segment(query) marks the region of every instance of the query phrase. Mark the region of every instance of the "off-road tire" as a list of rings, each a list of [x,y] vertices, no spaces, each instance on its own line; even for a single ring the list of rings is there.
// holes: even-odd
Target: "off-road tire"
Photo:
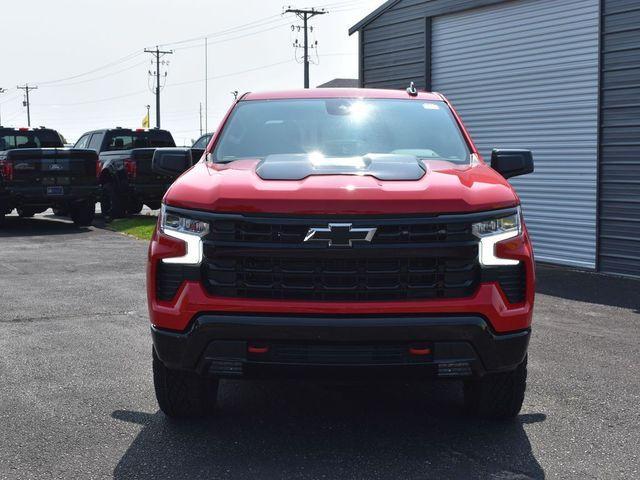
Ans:
[[[69,212],[68,209],[62,208],[52,208],[54,215],[64,217],[68,216]]]
[[[216,401],[218,385],[217,379],[203,377],[191,372],[169,369],[162,362],[153,350],[153,374],[155,391],[158,404],[163,413],[169,417],[176,418],[202,417],[211,414]]]
[[[161,202],[159,201],[154,202],[154,201],[149,202],[151,203],[147,202],[146,205],[152,210],[157,210],[161,208]]]
[[[142,210],[144,206],[144,205],[142,201],[138,199],[133,198],[129,200],[127,208],[127,213],[131,215],[139,214]]]
[[[71,207],[69,211],[69,215],[75,225],[80,226],[90,226],[93,222],[95,215],[95,203],[91,202],[86,202],[78,204]]]
[[[35,210],[27,208],[17,208],[16,210],[19,217],[24,218],[28,218],[33,217],[36,212]]]
[[[464,399],[465,407],[469,413],[484,418],[503,420],[510,419],[518,415],[522,406],[526,389],[527,367],[527,356],[524,360],[514,371],[495,374],[489,374],[484,377],[467,381],[464,386]]]
[[[103,216],[107,218],[121,218],[126,216],[126,202],[122,195],[120,195],[115,185],[111,182],[107,182],[102,185],[102,194],[100,199],[101,211]]]

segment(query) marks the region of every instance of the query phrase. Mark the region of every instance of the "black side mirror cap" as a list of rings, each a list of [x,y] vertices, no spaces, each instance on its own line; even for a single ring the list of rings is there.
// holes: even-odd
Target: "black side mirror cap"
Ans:
[[[152,171],[155,173],[172,177],[177,177],[193,165],[193,158],[191,149],[187,148],[159,148],[155,150],[152,161]]]
[[[499,173],[506,179],[513,177],[534,172],[534,164],[531,150],[517,149],[493,149],[491,156],[491,167]]]

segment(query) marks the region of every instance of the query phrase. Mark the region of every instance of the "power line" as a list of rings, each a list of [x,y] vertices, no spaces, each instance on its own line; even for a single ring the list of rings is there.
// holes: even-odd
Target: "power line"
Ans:
[[[167,43],[159,44],[159,46],[163,47],[181,45],[187,43],[200,41],[205,38],[213,38],[224,35],[237,33],[244,30],[249,30],[281,20],[281,15],[272,15],[248,23],[232,27],[222,30],[207,33],[199,36]]]
[[[290,63],[294,60],[290,59],[281,61],[256,67],[249,69],[213,76],[208,77],[207,80],[211,80],[223,78],[248,73],[283,64]],[[168,84],[167,88],[203,82],[205,79],[198,79],[194,80],[191,80]]]
[[[160,101],[161,79],[162,74],[160,68],[161,63],[160,60],[165,55],[173,54],[173,51],[161,51],[157,45],[155,50],[151,50],[147,49],[144,50],[145,53],[150,53],[155,56],[156,70],[151,75],[155,77],[156,81],[155,93],[156,101],[156,128],[160,128],[161,124],[160,115]],[[167,72],[165,71],[164,77],[166,78]],[[163,65],[168,64],[163,61]]]
[[[95,81],[110,77],[124,72],[145,64],[147,63],[147,60],[142,61],[119,70],[96,77],[78,81],[77,82],[56,84],[52,85],[45,85],[45,88],[51,88],[66,87],[78,85]]]
[[[318,15],[322,15],[328,13],[325,9],[316,10],[315,8],[305,9],[297,9],[287,8],[284,13],[292,13],[299,17],[303,21],[304,41],[303,47],[304,69],[304,88],[309,88],[309,58],[308,29],[309,31],[308,21],[312,18]],[[298,46],[294,44],[294,46]]]
[[[42,104],[44,106],[73,106],[105,102],[134,96],[146,93],[148,93],[147,90],[140,90],[138,91],[132,92],[125,94],[99,99],[83,101],[78,102],[64,103]]]
[[[210,39],[240,33],[243,31],[250,30],[264,26],[278,24],[269,28],[256,31],[242,35],[238,35],[231,38],[219,40],[220,42],[233,40],[260,33],[272,30],[289,23],[278,23],[282,16],[279,14],[275,14],[246,23],[225,29],[208,33],[197,37],[159,44],[160,47],[175,45],[180,45],[198,41],[202,41],[205,37],[208,41],[208,44],[219,43]],[[53,85],[70,80],[74,80],[128,61],[144,53],[137,50],[122,57],[87,71],[73,75],[56,79],[36,82],[40,87],[49,86],[73,86],[81,82],[62,85]],[[359,1],[351,2],[343,1],[323,4],[321,7],[329,7],[333,8],[352,7],[356,5],[367,3],[363,1]],[[83,80],[82,83],[98,80],[127,70],[143,63],[143,62],[112,73],[92,79]],[[335,12],[353,10],[356,8],[347,8],[339,10]],[[195,48],[195,46],[179,48]]]
[[[44,106],[55,106],[57,107],[82,105],[95,103],[99,103],[140,95],[147,92],[144,90],[137,90],[139,91],[131,92],[126,94],[98,99],[82,101],[80,102],[47,104],[38,104]],[[253,72],[268,68],[294,62],[293,58],[263,65],[257,67],[231,72],[224,74],[207,77],[207,80],[215,80]],[[197,79],[166,84],[166,88],[170,88],[204,82],[206,79]],[[324,57],[333,56],[343,56],[356,55],[352,53],[330,53],[321,55]]]
[[[24,90],[25,92],[25,100],[23,104],[27,109],[27,113],[28,127],[32,126],[31,125],[30,110],[30,102],[29,91],[38,89],[38,86],[29,86],[29,84],[25,84],[24,86],[17,86],[16,88],[20,90]]]
[[[66,81],[71,80],[85,76],[121,63],[123,63],[136,57],[142,54],[142,52],[136,51],[118,59],[103,65],[82,73],[58,79],[46,81],[36,82],[40,85],[43,86]]]
[[[231,37],[225,38],[220,39],[212,41],[206,37],[207,45],[211,45],[223,43],[231,41],[238,39],[246,38],[257,34],[267,32],[284,26],[289,25],[289,22],[283,22],[264,29]],[[200,47],[200,43],[195,45],[191,45],[179,47],[175,48],[176,51],[182,50],[186,50]],[[199,40],[203,40],[202,36]]]

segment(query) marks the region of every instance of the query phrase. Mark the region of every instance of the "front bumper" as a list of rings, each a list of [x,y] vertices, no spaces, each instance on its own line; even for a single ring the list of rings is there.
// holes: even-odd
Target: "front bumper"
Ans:
[[[308,316],[228,314],[211,314],[197,315],[187,331],[179,333],[151,326],[154,347],[159,359],[169,367],[222,377],[256,377],[287,376],[299,373],[327,375],[332,378],[338,375],[356,376],[360,378],[373,375],[432,377],[464,377],[514,369],[525,358],[531,329],[505,334],[495,334],[483,317],[478,315],[350,316]],[[258,354],[252,345],[259,345]]]

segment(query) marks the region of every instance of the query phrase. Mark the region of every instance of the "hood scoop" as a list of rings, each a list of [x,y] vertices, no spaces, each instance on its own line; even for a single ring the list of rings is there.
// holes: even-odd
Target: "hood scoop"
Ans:
[[[264,180],[301,180],[310,176],[323,175],[348,175],[371,176],[384,181],[388,180],[411,181],[420,180],[426,173],[426,169],[423,163],[414,156],[408,155],[386,154],[369,154],[364,156],[348,157],[327,157],[317,154],[274,154],[266,157],[257,165],[256,172],[259,177]]]

